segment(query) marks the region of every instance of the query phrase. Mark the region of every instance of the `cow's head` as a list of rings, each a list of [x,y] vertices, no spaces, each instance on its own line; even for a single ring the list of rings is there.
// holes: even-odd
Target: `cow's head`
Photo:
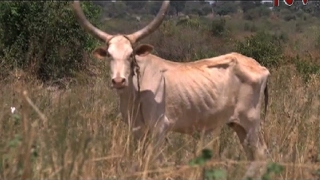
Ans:
[[[135,49],[133,49],[133,45],[153,32],[160,26],[164,18],[169,5],[169,1],[164,1],[156,17],[147,26],[140,30],[128,35],[111,35],[97,28],[90,23],[86,18],[80,6],[79,0],[74,2],[72,6],[74,10],[76,17],[78,21],[82,27],[96,38],[106,43],[105,45],[97,48],[93,51],[93,55],[98,59],[110,59],[111,77],[112,86],[117,89],[121,89],[128,86],[128,79],[132,70],[131,65],[133,58],[135,54],[142,55],[146,52],[150,52],[150,46],[145,45],[139,46]]]

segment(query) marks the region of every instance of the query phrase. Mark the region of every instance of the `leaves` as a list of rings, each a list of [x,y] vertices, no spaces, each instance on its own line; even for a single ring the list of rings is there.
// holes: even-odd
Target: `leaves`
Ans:
[[[217,180],[226,179],[226,175],[227,176],[225,171],[218,169],[212,169],[214,170],[209,170],[205,171],[205,178],[208,180]]]
[[[203,149],[201,155],[198,157],[197,157],[189,162],[189,165],[194,166],[200,165],[201,166],[205,164],[205,162],[209,161],[212,157],[212,151],[208,149]]]
[[[246,38],[244,42],[238,42],[236,45],[236,50],[241,53],[245,55],[253,58],[263,65],[269,67],[273,67],[277,66],[280,62],[278,61],[282,59],[282,54],[283,50],[281,42],[282,42],[281,38],[276,35],[262,31],[257,33],[256,34]]]
[[[267,170],[262,177],[262,180],[271,180],[271,175],[273,174],[277,175],[281,173],[284,169],[283,166],[280,165],[276,163],[272,163],[268,164]]]
[[[24,69],[28,69],[40,78],[44,80],[60,78],[67,75],[72,75],[73,72],[85,67],[83,59],[83,51],[88,50],[92,50],[97,41],[85,31],[80,26],[74,15],[69,2],[13,2],[0,4],[0,47],[6,47],[0,49],[0,55],[5,55],[7,66],[12,68],[16,67]],[[82,2],[81,5],[87,18],[92,24],[96,25],[99,18],[101,9],[90,2]],[[31,66],[35,69],[30,69]]]

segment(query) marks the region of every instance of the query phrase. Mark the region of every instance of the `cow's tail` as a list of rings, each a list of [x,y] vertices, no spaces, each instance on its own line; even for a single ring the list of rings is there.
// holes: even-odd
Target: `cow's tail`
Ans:
[[[265,105],[264,110],[264,121],[266,118],[268,108],[269,98],[268,89],[268,85],[266,84],[264,91],[264,100],[265,102],[264,107]]]
[[[264,117],[263,121],[261,118],[260,123],[260,132],[259,134],[262,145],[266,151],[265,153],[269,153],[267,148],[266,141],[265,143],[266,137],[264,131],[264,126],[266,119],[267,112],[268,108],[269,99],[268,88],[267,83],[264,90]]]

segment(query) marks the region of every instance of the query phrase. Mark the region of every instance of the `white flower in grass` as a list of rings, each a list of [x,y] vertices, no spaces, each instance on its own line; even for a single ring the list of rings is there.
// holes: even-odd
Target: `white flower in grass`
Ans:
[[[13,114],[15,112],[16,108],[15,107],[11,107],[11,113]]]

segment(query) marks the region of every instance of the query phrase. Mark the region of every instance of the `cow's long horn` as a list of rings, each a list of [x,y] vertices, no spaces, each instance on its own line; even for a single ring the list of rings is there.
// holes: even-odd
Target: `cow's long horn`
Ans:
[[[155,31],[161,24],[164,19],[166,12],[169,6],[170,1],[168,0],[164,0],[166,1],[163,1],[162,5],[158,13],[155,18],[154,18],[152,22],[151,22],[145,27],[144,28],[129,35],[126,36],[131,40],[132,44],[133,43],[137,42]]]
[[[79,1],[74,1],[72,5],[74,12],[78,21],[82,27],[96,38],[104,42],[106,42],[112,38],[113,36],[103,31],[102,31],[94,26],[88,21],[83,12],[81,8],[80,3]]]

